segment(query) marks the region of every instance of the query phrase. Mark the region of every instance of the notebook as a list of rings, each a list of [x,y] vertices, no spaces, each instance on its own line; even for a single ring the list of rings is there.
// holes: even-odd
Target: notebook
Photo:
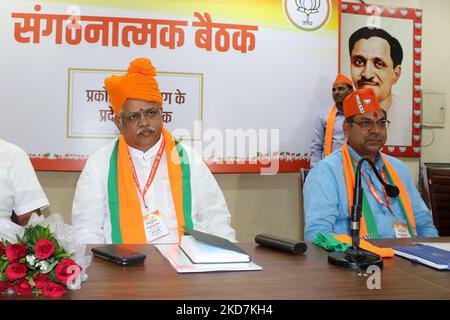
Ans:
[[[395,255],[403,257],[411,260],[415,262],[420,263],[439,270],[450,270],[450,251],[449,251],[429,245],[416,244],[411,246],[401,246],[393,247]]]
[[[251,261],[247,263],[193,263],[180,248],[178,244],[170,244],[166,245],[160,244],[162,245],[154,245],[158,250],[170,263],[173,268],[179,273],[194,273],[205,272],[242,271],[259,271],[263,268]]]
[[[250,262],[251,258],[246,252],[228,240],[223,238],[188,228],[185,228],[185,231],[190,234],[183,236],[180,243],[180,247],[193,263],[227,263]]]

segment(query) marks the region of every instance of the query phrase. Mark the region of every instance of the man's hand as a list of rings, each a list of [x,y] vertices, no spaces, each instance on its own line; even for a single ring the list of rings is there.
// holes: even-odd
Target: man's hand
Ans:
[[[35,210],[22,215],[18,216],[13,212],[11,218],[12,221],[17,224],[23,226],[27,225],[29,220],[31,216],[34,212],[38,214],[40,217],[41,213],[39,208]]]

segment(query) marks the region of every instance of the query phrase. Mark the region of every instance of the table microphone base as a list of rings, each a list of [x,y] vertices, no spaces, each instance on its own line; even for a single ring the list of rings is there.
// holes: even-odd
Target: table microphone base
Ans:
[[[331,264],[359,271],[363,270],[367,270],[368,267],[372,265],[376,265],[381,268],[383,268],[383,262],[382,258],[378,255],[362,249],[349,248],[346,252],[332,252],[328,257],[328,262]]]

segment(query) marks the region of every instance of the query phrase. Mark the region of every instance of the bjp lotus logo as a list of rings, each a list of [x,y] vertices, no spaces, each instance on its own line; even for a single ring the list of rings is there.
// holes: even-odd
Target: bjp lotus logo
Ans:
[[[314,31],[322,28],[330,20],[332,8],[331,0],[284,0],[284,11],[289,21],[298,28],[305,31]]]
[[[310,20],[310,14],[314,14],[319,12],[320,4],[321,0],[295,0],[295,2],[297,6],[297,10],[305,14],[306,14],[306,19],[307,20],[303,21],[303,25],[310,25],[314,24]]]

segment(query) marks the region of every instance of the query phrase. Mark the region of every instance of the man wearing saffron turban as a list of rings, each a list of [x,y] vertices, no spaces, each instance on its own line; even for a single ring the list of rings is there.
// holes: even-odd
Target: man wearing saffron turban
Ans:
[[[115,117],[115,123],[120,131],[120,137],[92,154],[88,160],[77,184],[72,211],[72,223],[82,243],[112,243],[116,244],[147,243],[178,243],[184,233],[185,226],[226,238],[231,241],[235,241],[235,232],[230,225],[230,215],[223,194],[211,173],[198,153],[178,141],[163,127],[162,112],[162,98],[156,78],[156,70],[148,58],[138,58],[131,62],[126,74],[120,76],[114,75],[105,79],[105,84]]]
[[[335,103],[332,107],[321,112],[316,120],[310,145],[310,162],[312,167],[319,161],[341,147],[345,142],[345,137],[342,128],[342,124],[344,120],[343,109],[343,101],[353,90],[353,84],[351,80],[342,74],[338,74],[332,86],[332,96]]]
[[[380,107],[375,92],[371,87],[354,91],[344,100],[343,108],[345,118],[343,129],[347,141],[340,150],[334,152],[326,158],[320,161],[309,174],[303,190],[305,213],[305,239],[314,240],[319,233],[334,234],[350,234],[350,209],[353,202],[353,194],[356,165],[361,158],[368,158],[374,163],[381,176],[386,183],[396,185],[399,189],[399,195],[395,197],[389,196],[383,185],[379,181],[368,163],[364,161],[362,169],[363,204],[360,231],[361,237],[373,239],[379,238],[432,237],[438,236],[437,230],[433,224],[431,215],[417,190],[406,166],[400,160],[379,152],[386,142],[389,123],[386,112]]]

